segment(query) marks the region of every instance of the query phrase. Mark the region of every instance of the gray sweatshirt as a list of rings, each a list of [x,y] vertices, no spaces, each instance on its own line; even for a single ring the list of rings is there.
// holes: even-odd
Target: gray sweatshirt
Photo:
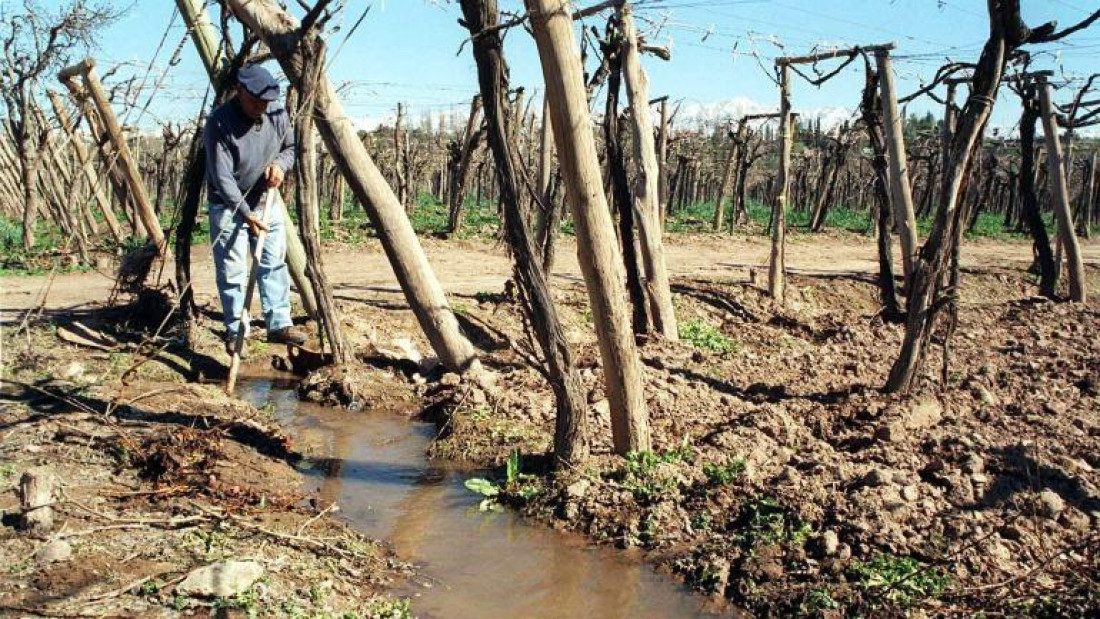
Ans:
[[[268,166],[275,163],[286,173],[293,166],[295,157],[294,132],[287,113],[281,108],[269,110],[256,122],[243,113],[236,99],[229,99],[209,116],[204,131],[204,141],[206,152],[206,177],[210,202],[237,209],[242,215],[250,215],[259,202],[268,186],[263,177]]]

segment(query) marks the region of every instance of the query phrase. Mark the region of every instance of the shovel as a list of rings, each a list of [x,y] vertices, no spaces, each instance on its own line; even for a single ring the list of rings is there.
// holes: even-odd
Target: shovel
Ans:
[[[239,326],[234,341],[226,390],[227,394],[232,395],[234,391],[240,367],[241,354],[244,344],[246,328],[244,321],[252,301],[258,278],[259,267],[267,232],[261,228],[257,234],[256,242],[252,254],[252,258],[243,306],[240,314],[237,318]],[[260,213],[260,219],[266,226],[268,219],[268,214],[272,207],[277,190],[272,188],[266,191],[264,205]]]

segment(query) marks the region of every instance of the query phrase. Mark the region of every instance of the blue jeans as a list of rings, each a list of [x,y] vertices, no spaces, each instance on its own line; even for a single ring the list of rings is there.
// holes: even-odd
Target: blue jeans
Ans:
[[[220,204],[210,203],[208,207],[211,245],[214,259],[218,292],[223,310],[223,316],[227,337],[234,338],[239,328],[247,285],[250,256],[256,241],[249,233],[249,227],[239,213]],[[288,270],[285,262],[286,246],[284,219],[286,210],[280,197],[276,197],[264,219],[270,230],[266,235],[258,272],[258,288],[268,331],[272,332],[291,326]],[[249,334],[249,319],[245,313],[245,336]]]

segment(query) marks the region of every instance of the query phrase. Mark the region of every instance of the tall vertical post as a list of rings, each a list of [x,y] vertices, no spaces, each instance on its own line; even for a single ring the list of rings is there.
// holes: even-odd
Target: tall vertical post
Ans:
[[[1084,268],[1082,256],[1074,229],[1065,172],[1062,148],[1058,133],[1051,93],[1052,87],[1045,77],[1039,77],[1038,82],[1041,114],[1047,149],[1048,163],[1047,167],[1052,206],[1056,217],[1059,234],[1068,264],[1068,281],[1071,300],[1083,303],[1087,300],[1084,279]]]
[[[772,210],[772,244],[769,265],[769,276],[768,280],[769,294],[776,302],[782,305],[785,301],[785,239],[786,215],[790,181],[790,161],[793,137],[790,95],[790,65],[779,59],[780,79],[779,139],[780,145],[779,166],[777,180],[777,193]]]
[[[875,53],[876,65],[879,73],[884,125],[889,167],[890,194],[903,255],[903,266],[906,282],[911,278],[918,249],[917,230],[903,132],[903,120],[898,111],[896,90],[889,50],[879,48]]]
[[[614,449],[619,454],[650,449],[651,444],[643,385],[643,377],[624,295],[623,264],[605,194],[590,119],[581,64],[575,38],[570,2],[563,0],[525,0],[541,62],[562,174],[575,222],[579,259],[593,314],[602,361],[604,378],[610,406]]]
[[[623,34],[622,49],[623,75],[632,111],[634,155],[637,173],[633,196],[633,209],[639,233],[639,242],[646,279],[646,291],[655,328],[668,340],[678,341],[678,328],[663,248],[658,182],[659,170],[653,128],[650,116],[648,79],[642,66],[640,48],[631,5],[625,0],[618,5],[618,14]]]

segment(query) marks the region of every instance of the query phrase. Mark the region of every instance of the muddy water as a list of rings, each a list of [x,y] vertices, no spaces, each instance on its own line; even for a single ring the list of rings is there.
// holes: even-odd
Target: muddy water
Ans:
[[[640,562],[638,557],[613,549],[589,547],[578,537],[527,524],[511,512],[479,512],[478,498],[462,485],[475,472],[426,461],[425,454],[434,426],[410,421],[396,414],[383,412],[347,413],[315,407],[298,402],[289,384],[254,379],[242,385],[239,394],[257,406],[273,405],[280,421],[321,460],[308,470],[324,504],[336,502],[344,519],[368,536],[389,541],[402,559],[418,565],[425,578],[400,593],[412,596],[414,613],[423,619],[562,618],[618,619],[714,616],[703,609],[703,600]]]

